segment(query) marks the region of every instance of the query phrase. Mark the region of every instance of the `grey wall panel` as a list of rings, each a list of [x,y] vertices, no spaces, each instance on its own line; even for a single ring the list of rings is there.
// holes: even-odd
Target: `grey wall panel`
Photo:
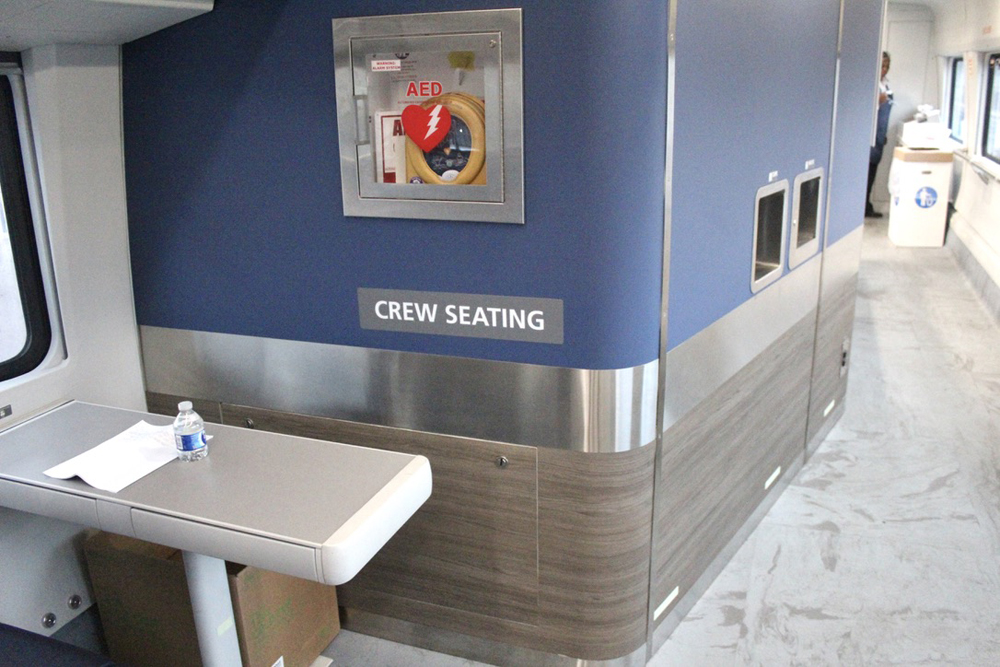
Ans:
[[[539,449],[539,535],[540,609],[551,651],[589,660],[603,660],[627,656],[645,644],[649,577],[650,535],[653,495],[654,449],[652,445],[625,453],[589,455],[545,449]]]
[[[645,644],[649,580],[654,444],[618,453],[592,453],[520,446],[225,404],[221,407],[225,424],[246,425],[249,418],[256,428],[365,446],[424,454],[430,459],[435,482],[431,499],[353,582],[340,588],[340,604],[362,612],[488,639],[496,639],[533,650],[587,660],[606,660],[632,656]],[[505,467],[496,465],[499,456],[508,458]]]
[[[822,439],[817,437],[821,433],[843,413],[838,408],[842,406],[846,393],[848,377],[850,345],[853,329],[859,265],[863,228],[859,227],[826,249],[824,259],[811,384],[807,441],[807,449],[814,450]]]
[[[780,465],[786,472],[802,457],[806,425],[811,358],[815,320],[815,310],[804,317],[764,351],[664,433],[656,495],[651,584],[651,606],[654,610],[678,587],[677,599],[683,597],[747,520],[766,495],[765,483]]]
[[[857,280],[848,283],[838,292],[822,302],[818,321],[814,365],[810,398],[807,440],[812,451],[820,442],[813,442],[816,435],[821,431],[828,420],[837,418],[841,414],[835,409],[842,404],[846,396],[849,363],[850,345],[854,321],[855,302],[857,293]]]
[[[472,614],[452,606],[433,605],[379,591],[365,591],[363,596],[341,597],[342,604],[370,613],[488,639],[502,638],[505,643],[582,660],[611,660],[632,655],[645,644],[652,502],[653,445],[627,453],[591,455],[539,448],[539,608],[538,621],[535,625]],[[501,660],[497,664],[525,664]]]
[[[241,426],[252,420],[253,428],[427,456],[432,465],[433,489],[431,497],[360,573],[340,590],[343,604],[364,599],[372,590],[440,606],[450,606],[477,614],[533,623],[537,615],[538,589],[537,463],[536,448],[442,436],[239,406],[223,405],[224,422]],[[495,461],[504,456],[508,462],[502,469]]]
[[[800,456],[792,464],[770,488],[763,502],[754,509],[749,518],[718,554],[710,566],[704,571],[684,596],[678,598],[668,612],[658,619],[654,630],[650,631],[649,647],[651,656],[659,649],[723,571],[745,542],[781,496],[804,465],[805,456]]]
[[[819,292],[821,265],[821,255],[811,259],[786,277],[668,353],[665,360],[665,374],[663,426],[664,432],[705,400],[806,316],[815,309]]]
[[[657,360],[635,368],[604,370],[572,369],[323,344],[145,326],[140,328],[147,390],[154,393],[266,407],[278,410],[458,436],[588,452],[624,451],[640,447],[655,438]]]

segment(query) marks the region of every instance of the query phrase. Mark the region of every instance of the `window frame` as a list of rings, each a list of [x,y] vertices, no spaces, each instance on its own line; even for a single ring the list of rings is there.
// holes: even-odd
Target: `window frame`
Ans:
[[[954,125],[955,121],[956,102],[960,103],[962,111],[966,110],[965,88],[963,86],[963,95],[958,99],[956,98],[957,86],[960,80],[965,84],[966,74],[966,65],[964,57],[959,56],[951,58],[949,66],[950,70],[950,76],[948,88],[948,98],[949,96],[947,125],[950,131],[950,137],[954,140],[962,144],[967,143],[963,131],[957,131]],[[967,121],[967,115],[963,122]]]
[[[990,115],[992,98],[995,85],[1000,91],[1000,83],[997,74],[1000,69],[1000,53],[995,52],[987,55],[985,59],[986,67],[986,81],[983,105],[982,138],[980,144],[980,151],[982,156],[1000,164],[1000,127],[994,129],[997,140],[993,153],[989,148],[989,137],[991,128]],[[1000,126],[1000,107],[997,110],[998,120]],[[1000,101],[1000,95],[997,100]]]
[[[26,341],[21,351],[10,359],[0,362],[0,383],[22,376],[41,366],[52,347],[53,333],[45,287],[41,258],[33,219],[16,106],[17,102],[9,72],[0,71],[0,133],[3,139],[0,143],[0,194],[6,217],[18,288],[26,324]]]

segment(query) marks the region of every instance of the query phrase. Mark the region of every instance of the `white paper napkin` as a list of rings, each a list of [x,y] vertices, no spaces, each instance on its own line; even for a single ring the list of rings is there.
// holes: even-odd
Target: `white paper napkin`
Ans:
[[[177,455],[172,426],[156,426],[140,421],[128,429],[93,448],[45,471],[45,475],[60,479],[67,479],[77,476],[93,487],[115,493],[174,459]]]

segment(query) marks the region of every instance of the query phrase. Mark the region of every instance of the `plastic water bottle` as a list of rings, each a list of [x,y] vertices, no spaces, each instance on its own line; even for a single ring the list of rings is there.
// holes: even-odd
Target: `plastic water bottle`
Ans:
[[[178,451],[178,458],[182,461],[195,461],[205,458],[208,454],[207,440],[205,436],[204,421],[192,408],[192,402],[184,401],[178,404],[179,413],[172,424],[175,437],[175,444]]]

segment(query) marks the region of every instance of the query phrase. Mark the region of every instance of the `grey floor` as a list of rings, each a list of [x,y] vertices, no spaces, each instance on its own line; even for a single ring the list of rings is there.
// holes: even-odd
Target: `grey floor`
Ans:
[[[649,664],[658,667],[821,665],[1000,665],[1000,328],[968,285],[948,249],[897,249],[887,240],[884,222],[866,222],[846,414],[710,588]],[[325,653],[337,666],[378,665],[385,667],[477,665],[469,661],[378,640],[343,631]]]

